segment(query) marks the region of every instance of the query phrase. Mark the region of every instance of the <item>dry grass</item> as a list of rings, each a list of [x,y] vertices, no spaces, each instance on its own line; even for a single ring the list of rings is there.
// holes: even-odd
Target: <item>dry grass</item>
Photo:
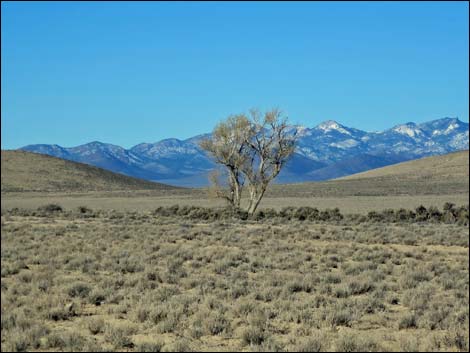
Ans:
[[[451,178],[453,180],[469,179],[469,151],[466,150],[439,156],[428,157],[371,170],[353,175],[347,176],[340,179],[343,180],[381,178],[393,177],[401,180],[414,179],[423,179],[441,181]]]
[[[127,190],[143,190],[174,191],[178,192],[178,188],[163,184],[155,183],[130,177],[85,164],[70,161],[45,155],[22,151],[5,151],[1,150],[1,193],[18,192],[75,192],[98,191]]]
[[[85,209],[74,214],[52,211],[44,217],[2,215],[1,285],[2,350],[50,350],[185,351],[194,350],[217,351],[394,351],[468,351],[469,309],[468,227],[441,223],[334,223],[272,219],[263,221],[224,220],[211,222],[153,215],[147,212],[93,212]]]
[[[468,226],[468,206],[454,216],[451,211],[421,223],[418,209],[412,221],[389,222],[395,215],[407,217],[409,213],[366,213],[390,208],[415,208],[420,205],[440,206],[449,201],[459,205],[468,204],[468,172],[455,171],[446,177],[414,178],[415,168],[396,179],[387,176],[320,183],[272,186],[262,205],[267,216],[244,221],[233,217],[210,221],[209,213],[225,211],[169,207],[155,212],[156,207],[176,204],[214,207],[224,205],[206,197],[205,190],[167,189],[136,191],[139,185],[115,184],[113,176],[103,184],[93,183],[95,190],[86,189],[84,175],[58,169],[62,187],[51,187],[51,174],[39,173],[20,163],[16,167],[28,169],[18,181],[4,167],[4,155],[2,151],[1,283],[1,333],[2,351],[239,351],[468,351],[469,347],[469,241]],[[304,209],[279,210],[287,206],[309,206],[320,208],[319,218],[303,217]],[[362,213],[342,218],[320,210],[336,207],[345,213]],[[46,203],[59,203],[67,210],[51,206],[35,210]],[[12,207],[25,208],[14,212],[3,212]]]
[[[268,197],[275,197],[281,195],[285,197],[335,197],[364,196],[391,196],[444,195],[456,195],[460,194],[468,196],[469,192],[469,150],[439,156],[429,157],[385,167],[325,182],[317,182],[281,185],[274,185],[267,194]]]

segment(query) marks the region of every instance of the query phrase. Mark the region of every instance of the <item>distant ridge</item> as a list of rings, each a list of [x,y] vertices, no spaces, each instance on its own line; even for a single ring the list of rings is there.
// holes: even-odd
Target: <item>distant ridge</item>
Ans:
[[[1,192],[76,192],[99,191],[136,190],[174,190],[179,188],[159,183],[151,182],[115,173],[96,167],[41,154],[23,151],[7,151],[1,150]]]
[[[297,129],[299,138],[295,153],[276,179],[276,183],[285,183],[328,180],[388,165],[429,156],[445,154],[469,148],[469,124],[454,118],[443,118],[419,124],[411,122],[400,124],[380,132],[368,132],[344,126],[334,120],[328,120],[312,128],[304,126],[291,126],[292,130]],[[215,164],[207,154],[199,147],[198,142],[203,138],[207,138],[211,134],[203,134],[184,140],[171,138],[152,143],[141,143],[129,149],[114,145],[96,141],[79,146],[67,148],[45,144],[24,146],[22,150],[50,155],[103,168],[115,172],[147,180],[164,182],[173,185],[194,187],[207,186],[209,172],[215,168]]]

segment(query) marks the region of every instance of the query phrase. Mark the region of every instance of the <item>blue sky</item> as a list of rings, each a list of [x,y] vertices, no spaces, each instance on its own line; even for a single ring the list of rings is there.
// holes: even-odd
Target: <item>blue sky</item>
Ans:
[[[1,148],[15,148],[34,143],[54,143],[67,147],[96,140],[129,147],[141,142],[154,142],[167,137],[185,138],[211,131],[216,123],[232,113],[243,112],[254,106],[264,109],[276,106],[284,110],[292,122],[312,127],[325,120],[332,119],[348,126],[370,131],[381,130],[407,121],[422,122],[448,116],[468,121],[469,71],[468,2],[431,2],[409,3],[392,2],[356,3],[288,2],[256,3],[92,2],[70,3],[44,2],[1,2]]]

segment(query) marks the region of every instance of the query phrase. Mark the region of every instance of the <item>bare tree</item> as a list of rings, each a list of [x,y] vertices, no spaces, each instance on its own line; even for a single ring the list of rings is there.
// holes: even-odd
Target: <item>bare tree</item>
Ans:
[[[213,173],[211,176],[212,189],[218,197],[223,197],[233,208],[240,208],[241,197],[245,179],[240,169],[246,162],[248,156],[246,152],[247,144],[251,128],[251,123],[244,114],[231,116],[225,121],[218,124],[215,128],[210,139],[206,139],[200,142],[200,146],[211,154],[217,163],[224,166],[228,175],[228,190],[221,187],[218,181],[219,173]]]
[[[214,157],[216,162],[226,167],[228,178],[228,190],[223,190],[217,182],[217,176],[213,177],[212,181],[216,195],[227,200],[232,207],[240,208],[241,197],[245,181],[248,181],[249,197],[248,214],[254,214],[270,182],[278,175],[285,163],[294,151],[296,139],[296,132],[288,127],[287,120],[278,109],[274,109],[262,115],[256,110],[250,110],[250,118],[243,114],[229,117],[226,121],[219,124],[215,128],[211,138],[201,142],[201,147],[206,150]]]
[[[250,139],[247,141],[249,158],[246,158],[241,170],[247,178],[249,182],[249,199],[248,213],[253,214],[256,210],[270,182],[278,175],[288,159],[294,151],[297,138],[297,131],[290,129],[286,118],[279,109],[274,109],[265,113],[262,118],[258,110],[251,110],[252,125]]]

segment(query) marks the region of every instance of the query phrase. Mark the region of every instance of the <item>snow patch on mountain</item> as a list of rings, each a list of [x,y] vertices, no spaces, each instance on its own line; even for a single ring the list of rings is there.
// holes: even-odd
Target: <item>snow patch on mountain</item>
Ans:
[[[416,125],[412,123],[408,123],[408,124],[399,125],[392,129],[394,131],[400,134],[407,135],[410,137],[414,138],[418,136],[422,136],[424,134],[423,133],[420,129],[416,127]]]
[[[452,123],[444,130],[434,130],[432,134],[433,136],[438,135],[447,135],[451,133],[455,130],[461,126],[457,123]]]
[[[300,125],[297,125],[292,127],[287,130],[289,133],[293,133],[296,132],[297,137],[303,137],[310,136],[312,133],[310,128]]]
[[[321,159],[318,155],[318,154],[313,151],[312,150],[310,147],[297,147],[296,152],[315,161],[320,161]]]
[[[156,143],[143,143],[133,147],[131,150],[136,153],[143,154],[148,157],[153,158],[164,158],[175,155],[181,154],[192,155],[196,155],[202,152],[200,149],[195,143],[182,141],[177,139],[172,138],[163,140]]]
[[[357,140],[352,139],[348,139],[335,143],[331,143],[330,146],[345,149],[355,147],[360,144],[359,143]]]
[[[328,120],[318,125],[316,128],[325,132],[335,131],[339,132],[343,134],[351,135],[352,134],[341,125],[335,121],[331,120]]]
[[[452,139],[449,144],[452,148],[461,150],[464,149],[468,149],[469,147],[469,131],[467,130],[466,132],[455,135]]]

